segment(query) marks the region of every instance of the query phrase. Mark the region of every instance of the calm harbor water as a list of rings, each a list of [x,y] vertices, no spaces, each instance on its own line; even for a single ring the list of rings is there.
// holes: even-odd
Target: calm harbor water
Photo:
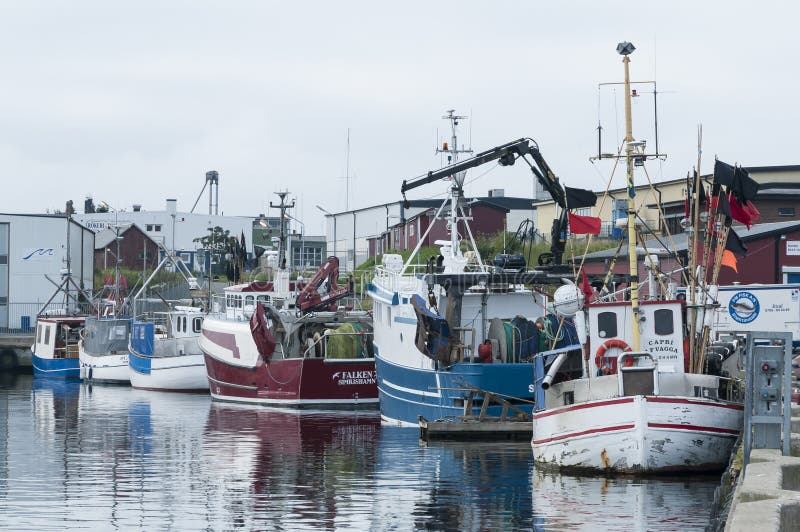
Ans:
[[[662,480],[584,478],[542,473],[534,469],[528,443],[420,444],[417,430],[382,425],[377,414],[296,413],[214,403],[206,396],[136,391],[125,387],[105,387],[4,375],[0,387],[0,528],[15,530],[83,529],[262,530],[334,529],[349,530],[701,530],[707,525],[717,479],[705,477]]]

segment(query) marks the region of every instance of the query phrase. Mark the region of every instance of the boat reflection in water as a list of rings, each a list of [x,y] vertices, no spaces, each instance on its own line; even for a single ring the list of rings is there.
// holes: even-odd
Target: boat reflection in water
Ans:
[[[204,445],[206,465],[221,499],[238,525],[250,530],[270,528],[283,521],[295,528],[327,526],[362,529],[372,527],[371,500],[363,486],[375,475],[375,442],[381,429],[378,412],[335,412],[278,410],[255,406],[219,404],[214,403],[209,412]]]
[[[668,531],[704,530],[708,526],[715,489],[719,484],[719,478],[712,475],[667,477],[662,476],[650,478],[624,477],[611,478],[599,476],[583,477],[561,474],[534,469],[531,480],[534,506],[534,530],[602,530],[607,532],[629,530]]]
[[[125,529],[225,530],[324,529],[395,530],[626,529],[696,530],[708,522],[715,481],[695,478],[680,481],[579,478],[535,473],[528,442],[454,443],[420,444],[418,430],[381,424],[379,412],[284,411],[249,405],[213,403],[208,396],[140,391],[125,387],[93,386],[75,381],[23,377],[0,387],[0,527],[14,530]]]

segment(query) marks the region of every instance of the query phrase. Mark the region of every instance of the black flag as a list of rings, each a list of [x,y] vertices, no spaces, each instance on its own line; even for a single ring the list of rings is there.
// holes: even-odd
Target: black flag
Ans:
[[[728,233],[727,239],[725,245],[725,249],[730,251],[737,255],[746,256],[747,248],[742,241],[736,232],[732,228]]]
[[[735,167],[716,159],[714,169],[714,175],[713,184],[718,185],[730,186],[732,185],[735,173]]]
[[[566,196],[567,208],[570,209],[574,209],[588,207],[596,206],[597,197],[595,193],[589,190],[568,187],[564,187]]]

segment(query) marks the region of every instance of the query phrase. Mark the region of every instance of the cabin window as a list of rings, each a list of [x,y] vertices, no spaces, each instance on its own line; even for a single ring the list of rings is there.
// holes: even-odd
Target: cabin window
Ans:
[[[158,224],[154,225],[154,231],[157,232],[161,232],[162,228],[162,225]]]
[[[778,215],[781,216],[794,217],[795,215],[795,208],[793,207],[784,207],[778,209]]]
[[[43,327],[41,324],[37,326],[37,337],[36,341],[37,343],[41,343],[42,339],[42,331]]]
[[[44,343],[45,345],[49,345],[50,341],[50,329],[52,329],[48,326],[46,327],[45,328],[45,334]]]
[[[197,317],[193,318],[193,332],[198,333],[200,333],[202,325],[203,319],[202,317]]]
[[[147,224],[146,227],[146,231],[151,232],[153,231],[153,225],[151,224]]]
[[[671,335],[674,331],[673,311],[670,309],[661,309],[654,312],[654,330],[656,335]]]
[[[617,315],[613,312],[602,312],[598,314],[597,322],[598,324],[598,335],[602,338],[613,338],[617,336]]]
[[[375,319],[379,322],[382,318],[382,305],[378,303],[374,305]]]
[[[241,296],[237,295],[236,297],[235,295],[235,304],[236,308],[241,308],[242,306],[242,300]]]
[[[257,296],[257,301],[263,303],[268,304],[269,302],[269,297],[264,295],[261,295]]]
[[[255,300],[254,296],[250,295],[245,297],[245,305],[253,306],[255,301]]]
[[[387,312],[386,314],[387,318],[386,322],[391,328],[392,316],[392,309],[391,307],[387,307]]]

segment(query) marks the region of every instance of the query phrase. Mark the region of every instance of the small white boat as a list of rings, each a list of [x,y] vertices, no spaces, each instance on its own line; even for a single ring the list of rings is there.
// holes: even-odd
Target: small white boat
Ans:
[[[149,390],[191,392],[205,392],[209,389],[204,357],[198,343],[205,313],[200,307],[177,306],[171,312],[157,313],[151,321],[133,321],[128,357],[130,381],[133,388]]]
[[[116,384],[130,384],[128,364],[128,345],[131,326],[131,319],[127,317],[113,316],[108,317],[98,316],[87,317],[78,346],[79,354],[81,379],[88,382]]]

